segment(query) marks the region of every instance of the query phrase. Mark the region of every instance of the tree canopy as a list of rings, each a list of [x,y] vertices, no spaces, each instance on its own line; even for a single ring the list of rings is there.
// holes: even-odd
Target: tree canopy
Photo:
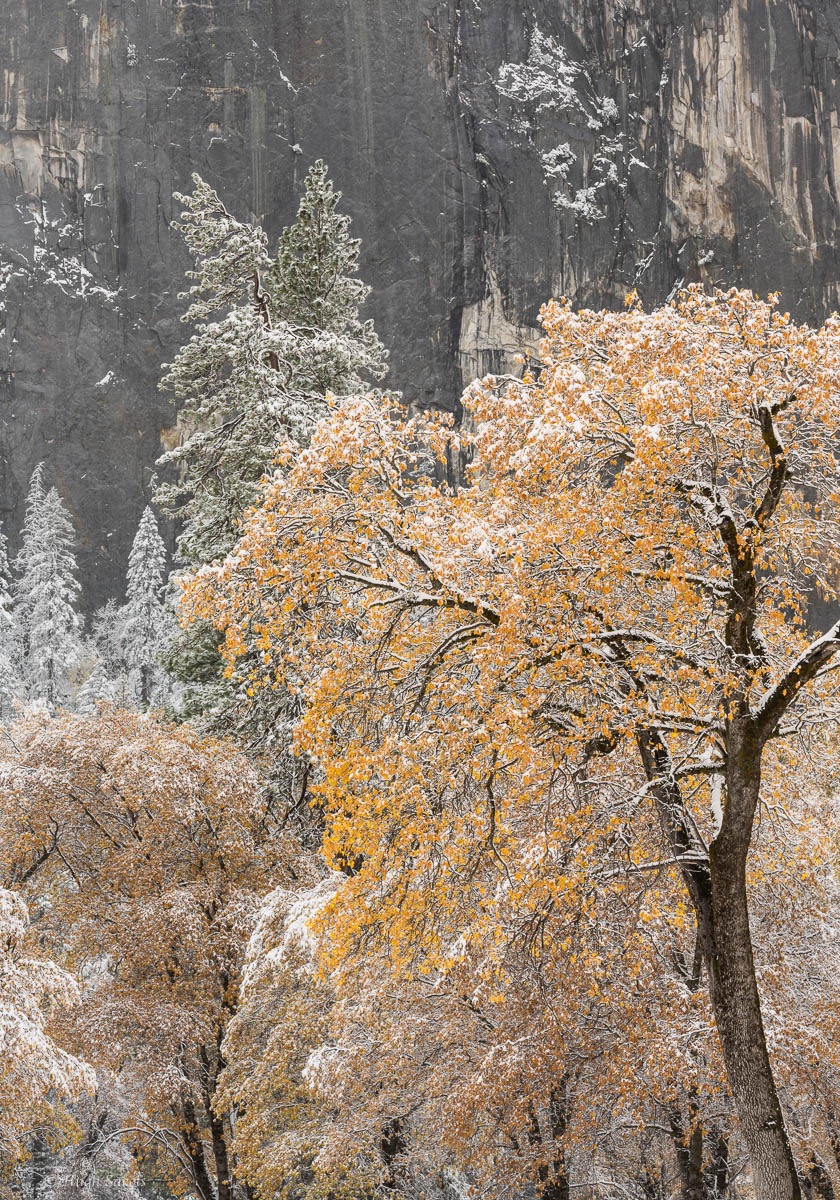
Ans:
[[[4,801],[0,815],[0,872],[41,903],[38,940],[85,980],[84,1002],[65,1034],[76,1053],[135,1097],[125,1135],[140,1161],[149,1156],[158,1161],[157,1175],[177,1190],[194,1190],[201,1200],[226,1200],[236,1182],[236,1165],[229,1148],[231,1124],[212,1109],[223,1061],[221,1043],[237,1004],[241,968],[248,939],[264,895],[285,878],[292,846],[267,814],[257,771],[230,746],[134,713],[104,709],[95,717],[64,716],[18,724],[2,761]]]
[[[546,306],[540,377],[487,379],[466,396],[473,432],[456,435],[471,460],[468,488],[453,491],[430,482],[428,466],[454,435],[433,420],[401,424],[385,399],[356,398],[337,408],[291,471],[269,482],[230,559],[198,573],[186,589],[186,611],[223,629],[229,670],[255,636],[264,653],[249,682],[254,695],[295,679],[306,701],[296,744],[318,764],[327,861],[350,877],[327,910],[329,962],[347,966],[380,945],[392,971],[447,980],[468,965],[487,981],[489,1001],[515,987],[508,957],[517,950],[545,985],[545,1003],[567,1005],[611,990],[615,954],[633,978],[631,943],[640,938],[677,965],[684,992],[693,994],[702,975],[717,1028],[726,1075],[761,1200],[800,1196],[800,1187],[767,1047],[748,914],[747,858],[760,842],[772,861],[786,844],[788,773],[795,762],[806,828],[822,757],[835,754],[837,624],[815,634],[811,614],[837,598],[840,323],[832,317],[821,330],[797,326],[773,305],[742,292],[707,294],[694,289],[649,315],[632,300],[626,313],[573,312],[565,303]],[[555,1056],[555,1087],[568,1071],[569,1048]],[[609,948],[603,929],[625,930]]]
[[[832,1200],[840,1168],[838,693],[840,525],[840,318],[817,329],[796,325],[772,298],[689,288],[662,309],[599,313],[546,304],[539,364],[521,374],[477,380],[464,395],[464,419],[407,415],[399,399],[378,393],[323,397],[308,432],[249,477],[221,542],[178,581],[186,638],[170,647],[225,673],[212,719],[235,735],[224,739],[147,711],[167,690],[161,676],[163,544],[147,509],[129,559],[126,604],[105,606],[85,643],[71,602],[59,622],[89,673],[74,699],[62,669],[44,705],[46,639],[26,656],[35,596],[53,594],[42,563],[47,527],[56,530],[55,584],[72,601],[75,584],[66,515],[35,472],[27,528],[0,614],[35,709],[4,725],[0,758],[0,1000],[0,1154],[11,1169],[29,1151],[31,1193],[73,1200],[134,1165],[133,1191],[211,1200],[373,1200],[382,1195],[684,1200]],[[320,165],[274,262],[298,282],[273,298],[270,327],[343,313],[361,294],[345,266],[355,252]],[[256,232],[198,214],[215,296],[258,315],[270,263],[246,295],[227,270],[264,243]],[[313,346],[301,395],[318,396]],[[101,703],[120,686],[135,712]],[[83,716],[59,711],[67,695]]]

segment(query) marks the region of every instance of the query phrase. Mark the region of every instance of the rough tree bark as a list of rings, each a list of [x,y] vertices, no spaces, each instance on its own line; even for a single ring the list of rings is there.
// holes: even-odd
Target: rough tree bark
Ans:
[[[721,829],[708,851],[700,842],[689,816],[664,740],[655,729],[644,730],[637,740],[647,776],[652,783],[663,831],[680,866],[695,912],[708,974],[710,997],[733,1098],[752,1163],[758,1200],[801,1200],[802,1194],[768,1054],[754,964],[746,885],[746,867],[760,787],[762,751],[777,722],[768,722],[764,711],[758,716],[748,712],[729,722],[725,735],[727,800]],[[798,685],[786,680],[778,687],[785,696]]]
[[[768,457],[767,485],[741,530],[737,526],[726,494],[713,484],[676,485],[705,515],[711,512],[730,571],[725,633],[725,644],[740,680],[729,702],[723,733],[724,808],[719,831],[708,849],[699,836],[682,793],[663,734],[654,726],[639,731],[636,740],[657,808],[663,833],[678,864],[695,912],[707,972],[710,997],[733,1099],[752,1163],[757,1200],[802,1200],[802,1188],[786,1129],[767,1048],[753,955],[746,882],[746,868],[761,785],[762,757],[767,744],[797,696],[840,651],[840,621],[810,645],[757,704],[752,694],[754,679],[767,654],[756,628],[759,619],[757,545],[776,513],[790,477],[786,453],[775,425],[775,410],[762,405],[757,416]],[[645,678],[631,667],[628,647],[620,646],[618,660],[636,691],[646,691]]]
[[[234,1182],[224,1120],[213,1108],[219,1074],[225,1065],[221,1049],[224,1033],[221,1027],[217,1032],[215,1045],[209,1052],[207,1046],[201,1046],[199,1054],[202,1070],[202,1080],[203,1100],[210,1136],[216,1183],[216,1200],[232,1200]],[[229,977],[225,971],[220,979],[224,995],[230,983]],[[234,1008],[227,1006],[229,1013],[233,1015]]]
[[[782,1200],[800,1200],[801,1190],[767,1049],[753,955],[746,883],[746,866],[760,786],[763,742],[753,717],[743,716],[730,723],[727,738],[727,806],[721,830],[710,846],[711,920],[714,941],[707,954],[710,993],[728,1078],[751,1159],[758,1196]]]
[[[182,1123],[181,1140],[191,1165],[195,1187],[201,1200],[216,1200],[215,1193],[208,1170],[195,1106],[190,1099],[184,1099],[180,1115]]]

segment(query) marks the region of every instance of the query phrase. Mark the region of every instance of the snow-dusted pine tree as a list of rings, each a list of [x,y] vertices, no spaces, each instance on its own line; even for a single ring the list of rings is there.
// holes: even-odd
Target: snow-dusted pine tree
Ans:
[[[280,444],[307,445],[315,423],[326,410],[325,392],[351,393],[384,373],[386,356],[370,322],[361,321],[358,309],[369,291],[355,276],[360,243],[348,236],[349,219],[335,212],[340,195],[334,191],[321,161],[309,173],[296,224],[281,236],[277,257],[271,258],[263,229],[237,220],[227,211],[215,191],[195,175],[193,195],[179,197],[186,206],[179,227],[196,262],[185,319],[195,330],[168,368],[161,385],[180,402],[181,444],[163,456],[159,463],[179,467],[180,481],[160,487],[157,497],[185,522],[177,547],[183,561],[198,565],[224,556],[235,543],[240,516],[255,499],[260,479],[271,468]]]
[[[195,175],[193,195],[180,197],[185,207],[179,227],[195,262],[185,319],[195,331],[170,365],[160,385],[179,401],[182,443],[162,457],[159,465],[179,468],[178,482],[161,485],[155,497],[184,523],[177,551],[183,563],[199,565],[225,557],[237,540],[241,515],[257,498],[261,478],[272,469],[279,448],[307,446],[316,421],[327,411],[326,393],[350,394],[383,375],[387,356],[371,325],[358,315],[369,290],[356,276],[360,243],[349,235],[349,219],[336,211],[341,194],[334,191],[323,162],[316,163],[308,173],[296,223],[282,234],[275,257],[270,255],[264,230],[233,218],[212,188]],[[190,713],[210,712],[227,731],[232,727],[238,681],[222,681],[217,632],[207,623],[198,622],[172,640],[166,652],[166,665],[171,677],[187,685],[183,698]]]
[[[328,391],[341,395],[360,391],[384,374],[386,354],[370,320],[362,322],[359,313],[371,289],[357,277],[361,241],[350,236],[350,218],[337,210],[342,195],[334,189],[324,162],[320,159],[310,168],[295,222],[280,235],[277,255],[265,277],[275,323],[283,321],[311,331],[306,356],[299,366],[299,387],[310,394],[306,409],[321,416],[323,396]]]
[[[153,510],[147,506],[144,511],[130,552],[127,576],[127,599],[123,614],[124,620],[122,634],[124,640],[126,665],[133,676],[136,672],[136,692],[139,703],[145,708],[151,702],[160,671],[158,660],[165,639],[166,617],[163,600],[166,577],[166,551]]]
[[[89,640],[91,655],[101,669],[98,677],[114,681],[127,674],[127,666],[125,660],[125,641],[123,632],[125,621],[125,606],[118,603],[116,599],[110,598],[103,606],[94,612],[91,622],[91,632]]]
[[[130,699],[127,693],[127,683],[125,674],[114,677],[109,674],[103,662],[98,657],[94,657],[92,666],[75,697],[74,710],[77,714],[88,715],[95,714],[100,703],[105,702],[113,703],[120,707],[130,707]]]
[[[19,681],[15,656],[15,627],[11,586],[11,578],[7,552],[7,540],[4,534],[0,532],[0,721],[5,720],[12,714],[14,700],[18,695]]]
[[[21,549],[14,561],[13,601],[17,640],[17,659],[29,701],[41,701],[51,710],[66,702],[68,675],[80,657],[81,619],[77,611],[79,587],[74,549],[74,533],[70,517],[55,487],[45,490],[42,463],[33,474],[27,499]]]

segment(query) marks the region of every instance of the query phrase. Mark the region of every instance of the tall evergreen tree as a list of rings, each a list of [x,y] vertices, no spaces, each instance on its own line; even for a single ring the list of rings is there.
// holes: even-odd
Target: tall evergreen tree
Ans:
[[[11,586],[11,577],[7,553],[7,540],[4,534],[0,532],[0,720],[6,719],[11,715],[14,701],[18,693],[19,683],[15,654],[15,627]]]
[[[21,689],[21,698],[29,693],[28,665],[29,643],[28,631],[31,615],[31,597],[24,594],[18,576],[23,572],[23,557],[34,554],[36,530],[40,525],[46,492],[44,482],[44,462],[37,464],[31,476],[25,504],[25,512],[21,549],[11,566],[11,582],[13,641],[13,655],[15,667]]]
[[[193,195],[179,197],[185,206],[179,226],[195,262],[185,319],[195,330],[167,370],[161,385],[179,400],[182,443],[162,457],[159,465],[179,468],[178,482],[161,486],[156,498],[184,522],[177,550],[182,562],[195,566],[223,557],[236,544],[241,516],[257,498],[261,478],[272,469],[279,448],[307,446],[316,422],[328,409],[326,393],[351,394],[384,375],[387,355],[370,322],[361,320],[360,309],[370,289],[356,277],[360,243],[349,236],[350,219],[337,211],[341,193],[335,191],[320,160],[308,172],[296,222],[282,233],[275,256],[270,255],[264,230],[233,218],[213,189],[195,175]],[[227,732],[237,724],[239,680],[222,680],[218,633],[207,623],[198,622],[171,640],[164,659],[170,676],[186,685],[182,700],[190,714],[209,713]],[[275,709],[266,726],[285,718]]]
[[[179,400],[183,443],[163,456],[159,463],[180,468],[179,482],[160,487],[157,498],[178,514],[185,524],[177,547],[183,561],[198,565],[222,557],[233,547],[242,513],[256,499],[260,478],[272,467],[279,444],[307,445],[315,423],[326,410],[325,392],[350,393],[384,374],[386,356],[370,322],[362,322],[358,311],[369,290],[355,275],[360,244],[349,236],[349,219],[335,211],[341,194],[334,191],[322,161],[309,171],[296,223],[281,236],[277,254],[271,257],[263,229],[237,220],[225,208],[215,191],[195,175],[193,195],[178,197],[186,206],[179,226],[196,264],[188,294],[191,303],[183,318],[195,331],[169,366],[161,385]]]
[[[81,619],[76,608],[80,591],[74,550],[74,533],[70,517],[55,487],[45,491],[42,463],[33,474],[28,495],[21,548],[14,562],[15,579],[13,586],[14,615],[17,632],[17,656],[29,700],[41,700],[51,710],[67,700],[68,673],[80,657]]]
[[[275,322],[284,321],[311,331],[305,359],[300,365],[299,387],[309,393],[311,409],[321,415],[318,407],[325,393],[348,394],[365,389],[371,379],[384,375],[386,355],[370,320],[364,321],[358,315],[371,289],[357,277],[361,240],[350,237],[350,217],[337,211],[341,193],[334,190],[325,162],[318,160],[308,171],[296,221],[280,235],[277,254],[265,278]]]
[[[141,705],[146,706],[151,702],[159,672],[158,659],[164,641],[166,618],[163,600],[166,577],[166,550],[152,509],[147,506],[144,511],[130,551],[127,578],[127,600],[124,611],[123,637],[125,648],[125,658],[128,669],[137,676],[137,696]]]

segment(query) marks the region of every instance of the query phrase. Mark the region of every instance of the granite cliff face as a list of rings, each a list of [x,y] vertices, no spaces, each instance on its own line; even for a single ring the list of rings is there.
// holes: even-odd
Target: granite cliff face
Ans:
[[[374,289],[369,309],[391,354],[390,382],[410,402],[455,407],[462,383],[534,344],[538,305],[553,293],[590,305],[615,304],[634,285],[647,303],[663,299],[680,280],[702,279],[782,292],[783,302],[800,318],[819,318],[840,303],[838,176],[840,168],[840,9],[830,0],[372,0],[8,0],[0,19],[2,90],[0,168],[0,509],[14,535],[30,470],[45,458],[77,520],[88,605],[119,590],[131,536],[149,492],[153,465],[175,417],[156,380],[184,333],[177,296],[188,263],[170,223],[178,208],[172,197],[196,170],[217,188],[232,209],[277,231],[292,217],[306,166],[325,157],[363,242],[363,273]]]

